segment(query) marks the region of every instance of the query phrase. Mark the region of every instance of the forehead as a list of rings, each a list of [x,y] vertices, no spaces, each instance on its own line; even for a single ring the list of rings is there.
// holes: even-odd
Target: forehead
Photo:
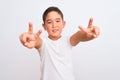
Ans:
[[[48,13],[46,17],[46,21],[47,20],[59,19],[57,18],[62,19],[61,15],[57,12],[56,11],[52,11]]]

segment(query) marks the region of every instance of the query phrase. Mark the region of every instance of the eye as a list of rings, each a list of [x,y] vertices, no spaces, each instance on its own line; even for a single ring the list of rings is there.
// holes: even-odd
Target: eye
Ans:
[[[51,21],[46,22],[49,24],[51,24]]]
[[[57,23],[61,22],[59,21],[61,20],[56,20]]]
[[[51,24],[52,22],[51,21],[47,21],[46,24]]]

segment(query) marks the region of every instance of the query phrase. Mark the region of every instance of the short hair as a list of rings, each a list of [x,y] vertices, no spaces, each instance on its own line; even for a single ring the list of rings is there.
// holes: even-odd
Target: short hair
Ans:
[[[43,16],[43,22],[45,22],[46,17],[49,12],[54,11],[58,13],[59,15],[60,13],[61,18],[64,19],[62,11],[57,7],[53,6],[52,6],[50,7],[49,7],[44,11]]]

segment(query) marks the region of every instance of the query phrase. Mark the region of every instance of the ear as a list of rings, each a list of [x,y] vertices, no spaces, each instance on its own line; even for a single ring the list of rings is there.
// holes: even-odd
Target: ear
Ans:
[[[42,25],[44,29],[45,31],[46,29],[46,27],[44,23]]]
[[[63,21],[63,29],[65,27],[66,23],[66,21]]]

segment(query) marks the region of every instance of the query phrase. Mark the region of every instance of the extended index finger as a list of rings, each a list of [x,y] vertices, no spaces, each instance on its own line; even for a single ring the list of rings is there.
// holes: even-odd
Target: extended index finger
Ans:
[[[30,21],[29,24],[29,28],[28,32],[31,33],[33,33],[33,25]]]
[[[90,18],[88,25],[88,28],[91,28],[92,27],[93,19],[94,18]]]

